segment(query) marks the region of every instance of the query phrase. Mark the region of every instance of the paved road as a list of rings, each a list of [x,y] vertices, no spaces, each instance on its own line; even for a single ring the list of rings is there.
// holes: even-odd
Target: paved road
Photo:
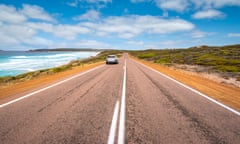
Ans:
[[[27,143],[31,144],[46,143],[54,143],[58,144],[65,143],[88,143],[118,143],[154,143],[158,144],[189,143],[225,143],[238,144],[240,141],[240,116],[223,108],[169,79],[145,67],[126,56],[121,59],[119,65],[104,65],[82,75],[77,76],[66,81],[53,85],[48,88],[41,89],[34,93],[29,91],[25,93],[17,95],[13,97],[29,96],[25,98],[7,105],[1,105],[0,110],[0,144],[6,144],[16,143],[20,144]],[[126,75],[126,80],[124,83],[124,75]]]

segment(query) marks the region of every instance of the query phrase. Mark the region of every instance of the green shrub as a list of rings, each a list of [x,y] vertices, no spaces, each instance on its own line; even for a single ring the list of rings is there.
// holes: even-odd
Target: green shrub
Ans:
[[[139,53],[138,58],[142,59],[151,58],[157,55],[156,53],[142,53],[144,54],[140,54]]]
[[[156,60],[153,62],[163,64],[171,63],[170,59],[168,58],[163,58]]]
[[[225,72],[240,72],[240,67],[227,65],[221,65],[214,67],[218,70]]]

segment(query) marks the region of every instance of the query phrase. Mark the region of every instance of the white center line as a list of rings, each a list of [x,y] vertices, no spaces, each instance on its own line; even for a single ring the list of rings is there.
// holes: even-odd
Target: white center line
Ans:
[[[119,126],[118,137],[118,144],[124,144],[125,121],[125,107],[126,91],[126,58],[124,64],[123,68],[124,72],[123,79],[122,92],[120,114]],[[111,126],[109,135],[108,140],[108,144],[114,144],[115,134],[117,127],[116,128],[118,118],[119,106],[119,101],[117,101],[115,106],[114,113]]]
[[[109,135],[108,144],[114,144],[115,135],[117,123],[118,118],[119,106],[119,101],[117,101],[115,105],[114,114],[112,120],[110,131]]]
[[[124,71],[124,76],[123,81],[122,94],[120,114],[119,130],[118,137],[118,144],[124,144],[125,139],[124,137],[125,133],[124,135],[125,127],[125,107],[126,91],[126,67],[127,67],[126,63],[126,59],[125,58]]]

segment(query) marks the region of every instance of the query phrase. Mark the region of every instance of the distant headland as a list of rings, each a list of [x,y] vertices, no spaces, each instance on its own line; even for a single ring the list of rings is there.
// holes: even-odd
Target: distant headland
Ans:
[[[96,52],[101,51],[103,51],[103,49],[99,49],[85,48],[56,48],[54,49],[40,49],[28,50],[28,52],[49,52],[62,51],[60,52],[69,51],[98,51]]]

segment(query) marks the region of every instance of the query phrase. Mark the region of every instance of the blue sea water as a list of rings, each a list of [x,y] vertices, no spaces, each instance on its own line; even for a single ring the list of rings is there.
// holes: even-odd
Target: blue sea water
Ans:
[[[89,57],[97,55],[98,52],[33,52],[13,51],[0,51],[0,77],[7,76],[16,76],[16,75],[24,73],[42,69],[50,68],[66,64],[73,60],[86,58]]]

